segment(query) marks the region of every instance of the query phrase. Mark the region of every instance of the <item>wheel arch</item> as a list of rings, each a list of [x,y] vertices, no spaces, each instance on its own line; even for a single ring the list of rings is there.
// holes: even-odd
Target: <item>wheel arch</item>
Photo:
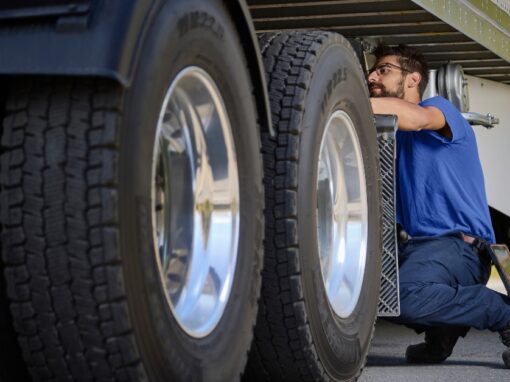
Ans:
[[[22,18],[13,14],[12,19],[5,19],[3,23],[12,24],[11,28],[0,29],[1,56],[0,61],[0,79],[15,76],[48,75],[57,76],[100,77],[113,79],[125,87],[129,87],[150,27],[164,2],[160,0],[111,0],[107,2],[93,2],[83,11],[74,14],[66,9],[55,8],[54,14],[48,13],[42,16],[37,14],[38,9],[25,8]],[[261,130],[273,133],[269,109],[269,104],[262,61],[252,20],[245,0],[224,1],[238,32],[250,70]]]
[[[269,100],[263,62],[258,43],[252,19],[247,5],[246,0],[239,0],[231,2],[227,2],[232,18],[239,33],[246,58],[248,62],[255,93],[255,98],[261,130],[275,136],[275,133],[272,125]]]

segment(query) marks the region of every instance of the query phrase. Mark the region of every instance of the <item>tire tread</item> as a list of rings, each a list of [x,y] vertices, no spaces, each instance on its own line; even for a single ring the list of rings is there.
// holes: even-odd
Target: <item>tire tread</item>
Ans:
[[[263,145],[266,205],[265,258],[259,315],[248,366],[249,375],[256,379],[302,381],[323,380],[327,378],[316,352],[306,318],[304,299],[300,276],[301,272],[300,266],[298,240],[297,197],[298,182],[297,171],[299,159],[300,121],[303,113],[305,98],[312,76],[312,69],[323,41],[329,37],[330,33],[325,32],[284,33],[262,35],[260,39],[269,89],[273,126],[277,136],[263,135]]]
[[[254,341],[251,350],[245,380],[290,381],[330,381],[329,377],[318,354],[307,318],[302,280],[298,236],[299,220],[297,214],[299,147],[303,127],[302,120],[305,108],[305,100],[312,81],[315,66],[324,47],[332,40],[352,50],[348,41],[338,34],[320,31],[304,32],[283,32],[263,34],[259,39],[264,60],[269,93],[273,125],[277,137],[263,135],[264,179],[266,205],[265,252],[261,298]]]
[[[121,91],[107,81],[47,79],[25,79],[13,86],[7,102],[7,113],[3,123],[0,192],[2,225],[2,249],[10,308],[22,353],[34,380],[120,381],[140,380],[143,371],[128,317],[118,242],[118,149]]]

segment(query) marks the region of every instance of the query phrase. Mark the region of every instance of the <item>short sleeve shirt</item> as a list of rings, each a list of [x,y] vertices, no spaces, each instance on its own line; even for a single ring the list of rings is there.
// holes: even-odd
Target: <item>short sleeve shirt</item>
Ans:
[[[483,238],[491,242],[495,242],[487,201],[482,170],[479,158],[474,131],[453,104],[441,97],[434,97],[420,103],[421,106],[434,106],[442,112],[452,133],[452,138],[448,138],[435,131],[430,130],[412,131],[397,131],[397,220],[411,236],[436,236],[457,231]]]

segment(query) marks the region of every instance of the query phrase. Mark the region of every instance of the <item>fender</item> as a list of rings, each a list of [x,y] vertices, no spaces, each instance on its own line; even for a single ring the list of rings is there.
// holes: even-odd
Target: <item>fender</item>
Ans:
[[[8,0],[0,6],[0,75],[35,75],[88,76],[101,77],[113,79],[126,87],[130,86],[131,80],[146,33],[163,0],[42,0],[21,2],[13,0]],[[272,132],[268,98],[262,61],[248,8],[244,0],[226,1],[242,40],[255,89],[255,96],[262,130]]]
[[[131,66],[151,12],[160,0],[103,0],[69,1],[43,0],[41,5],[18,6],[19,9],[10,9],[0,6],[0,74],[13,75],[55,75],[96,76],[112,78],[129,87]],[[81,3],[82,8],[75,5]]]
[[[258,113],[260,117],[261,130],[268,133],[274,137],[275,133],[272,124],[268,92],[263,62],[258,43],[253,22],[246,2],[245,0],[239,0],[235,2],[230,2],[231,12],[242,39],[246,57],[250,66],[251,77],[255,88],[255,97],[257,104]]]

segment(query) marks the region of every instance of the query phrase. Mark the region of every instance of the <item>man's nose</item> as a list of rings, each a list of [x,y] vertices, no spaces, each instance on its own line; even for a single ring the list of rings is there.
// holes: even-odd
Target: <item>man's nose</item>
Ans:
[[[377,74],[375,70],[370,73],[369,74],[367,78],[368,82],[375,82],[377,78]]]

